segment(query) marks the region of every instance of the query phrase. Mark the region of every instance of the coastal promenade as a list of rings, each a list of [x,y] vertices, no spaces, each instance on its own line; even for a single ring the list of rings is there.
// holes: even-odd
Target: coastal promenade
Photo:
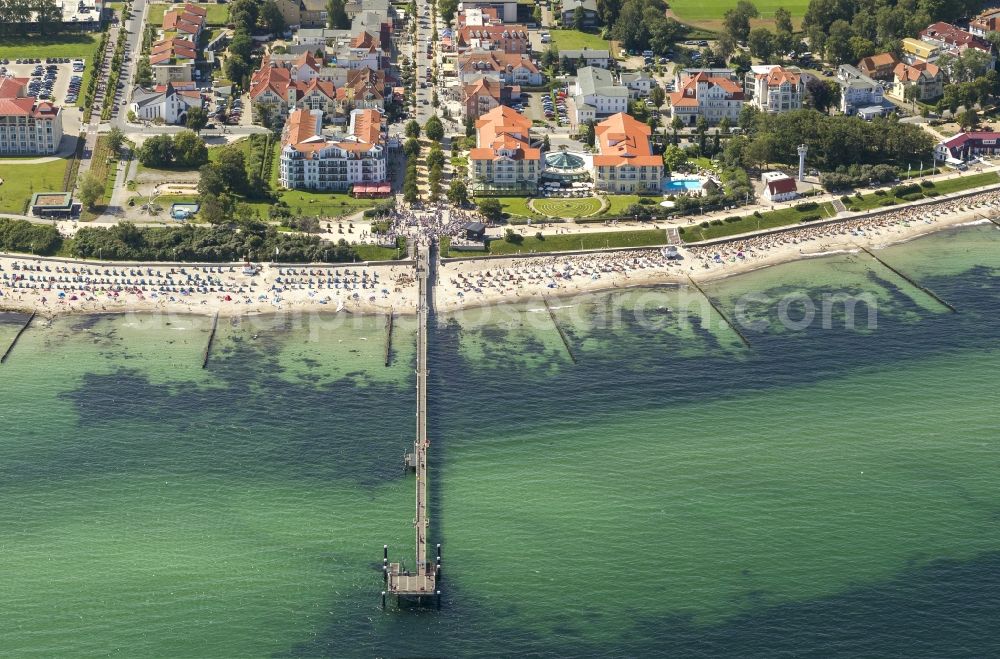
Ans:
[[[417,333],[416,398],[416,428],[413,451],[405,456],[406,467],[414,469],[416,474],[415,493],[415,568],[410,570],[400,563],[388,563],[388,548],[384,545],[383,568],[387,591],[382,592],[382,602],[384,607],[387,593],[397,598],[409,598],[421,601],[432,596],[440,605],[440,592],[437,588],[441,565],[439,544],[436,565],[431,565],[427,558],[427,533],[429,522],[427,514],[428,453],[430,445],[427,435],[427,339],[431,289],[430,274],[430,244],[424,243],[417,245],[416,275],[418,292],[417,303],[418,328]]]

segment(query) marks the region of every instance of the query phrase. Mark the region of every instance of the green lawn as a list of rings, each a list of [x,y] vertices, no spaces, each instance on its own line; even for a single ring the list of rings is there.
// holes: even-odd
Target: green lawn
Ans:
[[[504,240],[494,240],[489,242],[489,253],[494,255],[539,252],[555,252],[588,249],[652,246],[668,244],[665,230],[636,230],[632,231],[600,232],[571,235],[550,235],[541,240],[532,236],[525,237],[520,244],[511,243]]]
[[[353,247],[363,261],[384,261],[395,260],[406,257],[406,248],[399,249],[383,247],[378,245],[366,244],[361,245],[354,245]]]
[[[938,196],[992,184],[1000,183],[1000,178],[994,171],[985,173],[974,174],[936,182],[932,188],[922,188],[923,193],[936,192]],[[865,211],[887,206],[886,201],[891,200],[897,204],[910,203],[906,200],[895,197],[888,191],[892,188],[885,188],[886,195],[879,195],[874,193],[866,195],[859,199],[855,196],[850,196],[850,202],[845,204],[850,210]]]
[[[832,218],[836,213],[831,203],[827,202],[819,205],[816,209],[801,211],[793,207],[764,213],[759,217],[752,215],[742,217],[740,221],[734,222],[726,222],[719,220],[717,224],[710,224],[707,228],[700,225],[682,228],[684,240],[688,242],[706,240],[800,223],[804,217],[819,215],[820,219]]]
[[[207,25],[225,25],[228,19],[229,9],[228,4],[204,3],[192,3],[207,9],[206,22]],[[182,8],[184,4],[176,4],[156,3],[150,5],[147,17],[148,24],[158,27],[162,26],[163,18],[164,13],[171,8]]]
[[[528,197],[511,196],[513,197],[495,197],[500,203],[504,213],[514,218],[544,219],[543,216],[532,210],[528,205]],[[478,201],[488,197],[482,197],[472,201]]]
[[[711,29],[719,29],[722,25],[723,14],[728,10],[736,6],[738,0],[672,0],[669,4],[674,16],[682,22],[692,24]],[[753,3],[760,12],[760,18],[754,24],[773,25],[774,11],[780,7],[784,7],[791,13],[793,22],[797,28],[809,4],[809,0],[755,0]]]
[[[6,58],[12,60],[25,57],[43,58],[54,57],[85,58],[88,69],[92,66],[91,60],[99,40],[99,33],[87,33],[85,34],[65,34],[54,36],[7,36],[0,38],[0,58]]]
[[[356,199],[345,193],[330,193],[312,192],[297,190],[283,190],[278,193],[280,197],[291,209],[292,213],[298,216],[310,216],[334,218],[352,214],[373,207],[383,200],[377,199]]]
[[[56,191],[63,191],[63,182],[68,163],[68,159],[58,159],[51,162],[40,164],[0,164],[0,178],[3,182],[0,186],[0,212],[19,214],[23,214],[32,195],[37,192]]]
[[[586,33],[576,30],[550,30],[552,43],[560,50],[572,50],[588,48],[592,49],[611,50],[610,42],[603,40],[599,34]]]
[[[601,214],[610,217],[620,217],[624,211],[624,209],[633,204],[639,203],[640,195],[607,195],[609,202],[609,207]]]
[[[550,217],[567,218],[585,217],[597,213],[602,207],[601,200],[595,197],[586,197],[582,198],[548,198],[534,199],[532,205],[537,212]]]

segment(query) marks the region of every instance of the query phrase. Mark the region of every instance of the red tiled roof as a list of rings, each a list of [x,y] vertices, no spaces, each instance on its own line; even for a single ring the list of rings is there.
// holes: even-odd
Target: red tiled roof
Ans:
[[[770,195],[791,193],[792,192],[796,192],[797,188],[795,180],[790,177],[786,177],[773,180],[767,182],[768,191]]]
[[[593,161],[595,166],[607,165],[614,166],[626,164],[637,166],[654,166],[663,164],[662,157],[653,155],[648,139],[651,132],[649,126],[624,113],[618,113],[606,119],[595,126],[599,155],[594,156]]]

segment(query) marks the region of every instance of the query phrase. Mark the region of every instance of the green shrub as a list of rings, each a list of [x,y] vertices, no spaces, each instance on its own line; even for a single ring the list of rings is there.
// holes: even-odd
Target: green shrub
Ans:
[[[881,189],[874,191],[875,196],[884,196],[887,194],[885,190]]]
[[[851,203],[851,197],[850,197],[846,195],[840,198],[841,202],[845,204],[845,205]]]
[[[921,187],[926,188],[931,188],[935,187],[934,181],[926,180],[920,183]]]
[[[861,209],[855,206],[853,206],[849,208],[850,213],[851,212],[860,212]]]
[[[923,193],[925,197],[936,197],[941,195],[940,191],[934,190],[927,190]]]
[[[724,223],[720,220],[716,220],[718,219],[710,221],[712,222],[709,223],[714,226],[720,226]]]
[[[814,202],[805,202],[794,206],[794,210],[801,212],[816,210],[818,207],[818,203]]]
[[[920,192],[920,186],[916,184],[903,184],[891,188],[892,195],[896,197],[905,197],[905,195],[909,195],[915,193]]]
[[[707,221],[703,221],[699,223],[699,226],[702,228],[707,228],[709,227],[709,223]]]
[[[818,214],[809,214],[803,216],[799,221],[803,223],[816,221],[821,219],[821,216]]]
[[[740,222],[743,218],[739,216],[729,216],[724,219],[724,222],[729,223],[733,223]]]
[[[907,194],[900,197],[902,200],[909,202],[917,201],[923,199],[924,195],[920,191],[915,193]]]
[[[884,207],[892,206],[897,204],[895,203],[897,203],[895,199],[886,199],[882,201],[880,205]]]

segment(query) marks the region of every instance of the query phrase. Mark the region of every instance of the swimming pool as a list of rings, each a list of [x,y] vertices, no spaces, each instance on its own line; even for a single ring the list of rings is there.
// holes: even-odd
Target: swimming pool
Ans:
[[[668,179],[663,182],[663,191],[667,193],[674,193],[692,191],[700,191],[704,185],[701,179]]]

